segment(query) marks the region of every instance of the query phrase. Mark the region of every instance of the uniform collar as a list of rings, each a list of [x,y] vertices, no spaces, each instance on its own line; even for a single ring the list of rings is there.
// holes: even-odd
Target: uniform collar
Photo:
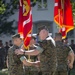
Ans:
[[[46,39],[42,40],[39,38],[38,41],[41,42],[47,39],[49,36],[47,36]]]

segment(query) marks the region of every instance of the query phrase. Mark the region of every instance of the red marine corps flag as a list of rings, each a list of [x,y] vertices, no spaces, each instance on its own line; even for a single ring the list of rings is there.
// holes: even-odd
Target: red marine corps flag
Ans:
[[[63,40],[65,37],[66,39],[67,34],[70,30],[74,29],[73,19],[72,12],[72,7],[70,1],[71,0],[55,0],[54,13],[54,21],[55,21],[58,26],[59,24],[60,29],[61,30],[59,30],[62,35]]]
[[[20,0],[20,5],[19,12],[19,16],[18,29],[18,34],[19,32],[21,36],[24,40],[24,44],[25,48],[28,48],[29,46],[30,40],[32,29],[32,13],[30,5],[30,0]]]

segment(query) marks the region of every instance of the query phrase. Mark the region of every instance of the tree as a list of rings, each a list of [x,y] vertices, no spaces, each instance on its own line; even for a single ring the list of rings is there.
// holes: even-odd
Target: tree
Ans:
[[[8,3],[5,2],[9,0],[0,0],[0,35],[3,34],[14,34],[16,29],[17,29],[17,25],[15,26],[13,26],[13,24],[15,20],[8,22],[7,19],[12,15],[16,12],[15,11],[19,9],[19,0],[10,0],[10,2]],[[73,11],[73,15],[75,15],[75,1],[73,0],[71,0]],[[37,1],[40,1],[38,0],[31,0],[31,6],[34,7],[36,5]]]
[[[14,34],[16,29],[17,29],[17,26],[13,26],[13,24],[15,20],[11,21],[7,22],[9,21],[7,21],[10,16],[14,14],[17,9],[18,11],[18,0],[11,0],[10,3],[6,3],[5,0],[3,1],[4,0],[0,1],[0,10],[1,8],[0,13],[0,35],[3,34],[10,34],[8,35],[13,34]]]
[[[72,6],[73,15],[74,23],[74,29],[75,27],[75,0],[71,0]]]
[[[7,19],[12,15],[16,12],[15,11],[19,9],[19,0],[10,0],[10,2],[8,3],[6,3],[6,0],[0,0],[0,35],[3,34],[7,34],[5,35],[10,34],[8,35],[13,34],[15,34],[15,30],[17,29],[17,25],[15,26],[13,26],[13,24],[15,20],[8,22]],[[31,6],[35,6],[36,4],[36,0],[31,0]]]
[[[0,3],[0,14],[3,14],[5,10],[5,6],[2,2],[1,0]]]

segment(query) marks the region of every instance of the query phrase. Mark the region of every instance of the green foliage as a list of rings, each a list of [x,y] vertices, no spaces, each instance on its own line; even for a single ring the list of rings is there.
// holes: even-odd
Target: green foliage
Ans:
[[[0,3],[0,14],[3,14],[5,10],[5,6],[2,2],[1,0]]]
[[[10,9],[10,13],[14,14],[14,12],[13,12],[14,10],[18,9],[19,6],[19,0],[10,0],[10,3],[5,4],[5,1],[0,0],[0,14],[4,14],[4,12],[6,12],[6,10]],[[38,0],[31,0],[31,6],[35,6],[36,5],[36,3]],[[12,8],[11,7],[12,6]],[[10,8],[11,8],[11,9]]]
[[[7,34],[5,35],[10,34],[14,34],[16,29],[17,29],[17,24],[16,27],[13,27],[13,24],[15,20],[8,22],[7,19],[16,12],[19,8],[19,0],[10,0],[10,2],[8,3],[5,2],[9,0],[0,0],[0,34]],[[73,11],[73,15],[75,15],[75,0],[71,0]],[[34,7],[36,5],[37,1],[40,1],[38,0],[31,0],[31,6]]]
[[[17,29],[17,24],[16,27],[13,27],[13,24],[15,20],[8,22],[7,20],[10,16],[14,14],[16,10],[17,11],[19,8],[19,0],[10,0],[10,2],[8,3],[5,2],[8,0],[0,0],[0,35],[3,34],[7,34],[5,35],[10,34],[14,34],[16,29]],[[38,0],[31,0],[31,6],[35,6],[36,5],[36,1]]]
[[[74,21],[74,29],[75,27],[75,0],[71,0],[72,6],[73,15]]]
[[[5,10],[3,11],[0,10],[1,14],[0,12],[0,35],[3,34],[7,34],[5,35],[10,34],[8,35],[13,34],[14,34],[16,29],[17,29],[17,24],[14,28],[13,24],[15,20],[11,21],[8,22],[7,20],[10,16],[14,14],[17,9],[18,11],[19,4],[19,0],[12,0],[8,3],[4,2],[7,0],[3,1],[3,3],[1,0],[1,6],[4,5],[5,6]],[[1,9],[3,9],[2,6]]]
[[[75,1],[73,0],[71,0],[72,6],[73,13],[75,13]]]

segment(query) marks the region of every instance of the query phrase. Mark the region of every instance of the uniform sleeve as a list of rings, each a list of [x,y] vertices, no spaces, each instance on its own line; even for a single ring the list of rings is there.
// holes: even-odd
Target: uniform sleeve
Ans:
[[[7,58],[8,62],[8,68],[11,64],[12,58],[12,48],[9,48],[8,53],[8,60]]]
[[[43,48],[42,48],[39,46],[37,46],[36,49],[37,50],[41,53],[43,52]]]
[[[8,53],[8,57],[10,57],[11,53],[12,49],[11,51],[11,48],[9,48]]]
[[[21,61],[26,60],[27,60],[25,56],[21,56],[20,59]]]
[[[39,45],[36,46],[35,44],[34,47],[37,48],[35,49],[39,51],[39,53],[42,53],[43,52],[43,48]]]

